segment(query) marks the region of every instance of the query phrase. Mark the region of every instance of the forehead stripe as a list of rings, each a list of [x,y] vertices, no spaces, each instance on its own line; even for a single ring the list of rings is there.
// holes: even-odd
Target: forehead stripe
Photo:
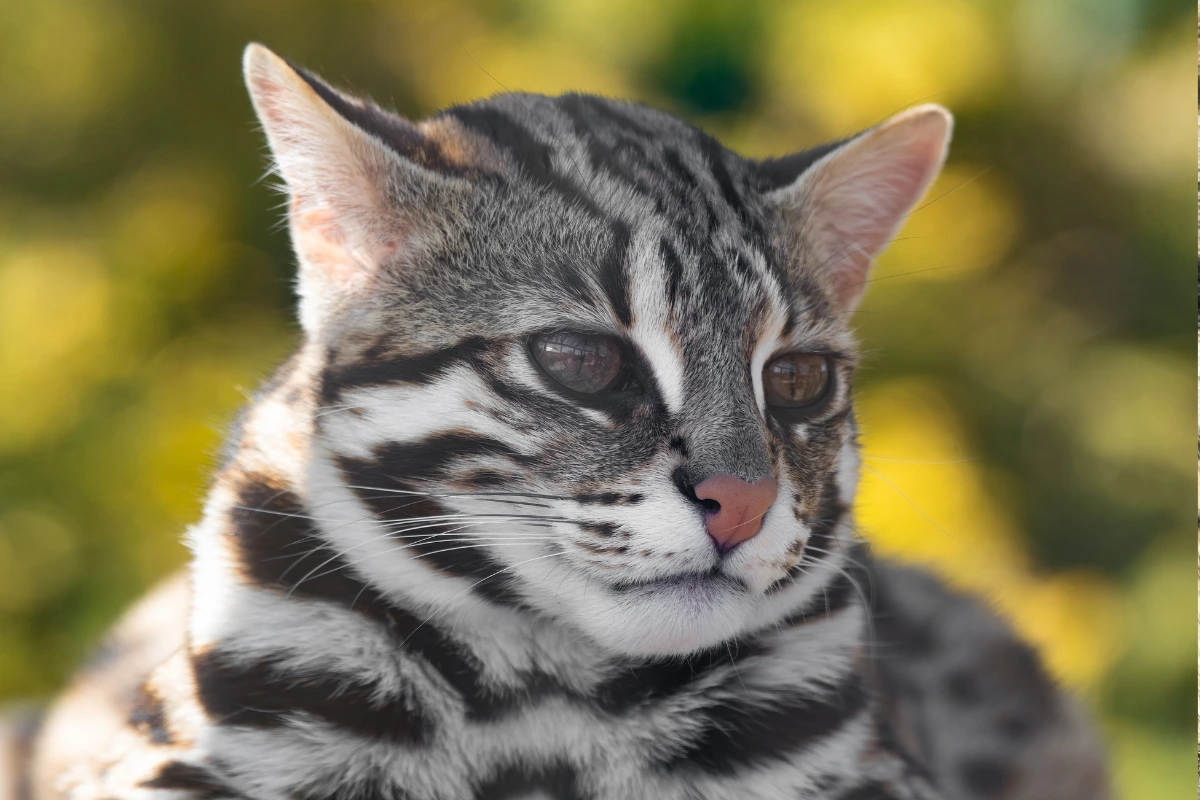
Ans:
[[[632,322],[632,313],[630,305],[630,296],[629,278],[626,268],[626,261],[630,244],[630,231],[624,224],[615,222],[612,226],[613,243],[600,267],[599,281],[615,315],[622,325],[629,327]]]
[[[684,282],[684,274],[682,262],[672,243],[665,237],[659,241],[660,256],[667,273],[667,278],[665,288],[666,299],[673,309],[677,306],[680,290]]]
[[[668,260],[658,257],[662,254],[661,240],[650,231],[639,236],[635,249],[639,258],[633,269],[633,298],[636,322],[631,328],[631,336],[648,361],[667,409],[674,415],[682,411],[684,398],[685,368],[682,353],[671,328],[674,322],[671,305],[666,291],[672,279],[672,271]]]
[[[457,118],[463,125],[484,135],[508,152],[526,178],[556,192],[573,204],[602,219],[607,218],[590,196],[583,192],[571,179],[557,171],[553,165],[553,152],[549,145],[537,139],[532,131],[519,124],[506,114],[495,109],[483,107],[457,107],[446,112]]]

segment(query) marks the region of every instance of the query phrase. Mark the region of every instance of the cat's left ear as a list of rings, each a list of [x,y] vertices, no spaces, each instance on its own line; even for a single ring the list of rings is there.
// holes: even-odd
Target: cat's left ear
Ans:
[[[912,108],[823,153],[790,182],[767,193],[768,202],[779,208],[792,227],[805,269],[816,271],[816,278],[828,287],[841,311],[852,311],[861,299],[871,263],[888,244],[907,215],[938,174],[944,162],[952,131],[952,115],[942,106],[929,104]],[[775,170],[774,180],[786,159],[762,165]]]
[[[462,132],[446,121],[415,124],[364,101],[344,95],[310,73],[291,64],[261,45],[251,44],[244,53],[244,73],[250,96],[271,148],[277,173],[283,179],[289,198],[289,224],[299,264],[300,319],[306,331],[314,332],[341,307],[354,307],[352,300],[389,267],[401,267],[419,247],[423,235],[437,226],[429,224],[431,216],[451,209],[466,185],[462,177],[471,170],[476,150]]]

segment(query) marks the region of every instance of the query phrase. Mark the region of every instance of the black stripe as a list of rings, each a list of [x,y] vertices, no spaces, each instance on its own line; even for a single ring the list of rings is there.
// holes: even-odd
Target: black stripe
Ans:
[[[447,511],[433,499],[405,493],[414,491],[412,481],[451,477],[446,470],[453,461],[474,455],[502,455],[518,459],[518,454],[502,442],[472,434],[451,432],[430,437],[418,443],[393,443],[377,448],[375,460],[362,460],[344,457],[338,459],[338,464],[349,485],[360,487],[353,490],[380,520],[399,523],[408,522],[430,526],[414,532],[414,538],[397,538],[398,542],[423,563],[448,574],[474,580],[473,591],[491,600],[511,605],[523,605],[511,574],[483,548],[444,540],[438,534],[457,527],[454,522],[422,523],[420,519],[444,515]]]
[[[432,624],[423,624],[414,617],[407,614],[398,614],[393,617],[394,622],[393,631],[406,650],[416,653],[434,669],[464,701],[470,715],[475,715],[475,709],[489,705],[490,701],[482,681],[478,659],[462,645],[446,636]]]
[[[700,148],[706,157],[724,199],[740,221],[749,235],[758,243],[766,242],[764,225],[760,215],[753,210],[739,192],[725,162],[725,157],[728,152],[713,137],[702,134],[700,138]],[[785,273],[782,266],[768,259],[768,263],[776,277],[783,286],[787,286]]]
[[[815,514],[807,520],[810,530],[809,536],[802,552],[802,560],[791,568],[786,575],[773,583],[766,589],[766,595],[775,594],[790,585],[816,562],[824,560],[834,551],[835,541],[833,533],[849,511],[849,506],[840,499],[836,473],[830,473],[822,490],[822,495]]]
[[[581,504],[591,504],[608,506],[625,505],[635,505],[641,503],[644,499],[644,495],[640,493],[626,494],[615,492],[606,492],[592,493],[584,492],[571,495],[572,500]]]
[[[754,164],[754,169],[759,191],[767,192],[787,186],[793,183],[818,160],[852,140],[847,139],[825,144],[803,151],[776,158],[765,159]]]
[[[545,765],[512,764],[503,766],[487,779],[475,787],[474,796],[477,800],[506,800],[529,797],[530,795],[545,796],[558,800],[585,800],[587,796],[582,792],[576,771],[570,764],[557,762]]]
[[[179,761],[171,761],[162,765],[153,777],[140,783],[141,788],[189,792],[189,796],[201,800],[212,800],[216,798],[239,798],[245,796],[234,791],[216,776],[203,767]]]
[[[355,611],[382,625],[404,650],[424,660],[462,697],[469,709],[489,707],[493,702],[483,688],[478,661],[470,650],[445,634],[431,621],[418,619],[408,612],[393,605],[375,589],[357,580],[345,560],[324,544],[306,519],[302,518],[306,511],[294,494],[276,490],[262,482],[250,480],[242,490],[240,504],[246,508],[235,511],[235,539],[239,548],[243,572],[257,584],[300,598],[321,600]]]
[[[489,469],[478,469],[455,477],[454,482],[455,486],[467,489],[489,490],[509,486],[520,479],[520,475]]]
[[[815,513],[809,520],[810,534],[806,543],[805,554],[809,561],[819,561],[827,557],[835,544],[833,533],[849,511],[849,506],[840,499],[840,489],[837,483],[837,475],[834,471],[828,477],[822,489],[822,494]]]
[[[173,739],[168,727],[163,702],[157,693],[150,686],[143,684],[138,692],[133,709],[129,717],[129,724],[152,744],[163,745],[173,744]]]
[[[379,593],[359,580],[350,567],[319,535],[309,518],[308,510],[294,493],[276,488],[264,479],[247,475],[240,490],[238,505],[231,510],[231,540],[237,550],[243,575],[255,584],[299,597],[326,601],[364,613],[379,621],[385,620],[390,606]]]
[[[438,379],[453,366],[463,363],[472,363],[486,350],[487,342],[479,337],[471,337],[449,347],[429,352],[403,356],[381,354],[375,349],[370,350],[358,361],[351,364],[330,366],[322,375],[321,399],[324,404],[331,404],[344,390],[363,387],[398,384],[424,385]]]
[[[778,625],[785,627],[792,627],[826,619],[837,614],[847,608],[858,596],[858,591],[853,574],[847,574],[849,567],[836,574],[826,587],[818,590],[801,608],[782,619]]]
[[[571,121],[575,134],[586,146],[589,163],[594,173],[606,173],[619,179],[635,190],[639,195],[652,201],[658,214],[668,217],[673,216],[675,210],[670,200],[670,193],[664,193],[647,181],[646,176],[657,176],[658,169],[651,164],[646,152],[647,138],[636,138],[625,135],[622,129],[613,130],[611,125],[596,126],[594,116],[583,100],[583,96],[569,95],[558,99],[559,107]],[[604,137],[599,136],[597,128],[603,129]]]
[[[552,397],[524,387],[507,383],[489,367],[480,367],[480,374],[490,390],[499,398],[521,409],[525,417],[534,419],[553,418],[557,425],[583,427],[595,427],[595,423],[574,402],[563,402],[558,394]],[[506,417],[504,421],[518,430],[528,433],[536,432],[544,429],[532,425],[522,427],[526,424]]]
[[[424,660],[463,700],[467,717],[479,721],[495,720],[550,695],[581,702],[591,702],[614,716],[627,713],[643,705],[680,694],[717,669],[741,660],[762,652],[761,646],[747,641],[719,647],[684,659],[666,659],[623,668],[596,689],[593,698],[580,698],[569,688],[541,674],[528,675],[519,691],[499,689],[483,683],[480,663],[470,651],[429,623],[393,606],[376,591],[355,579],[343,561],[320,542],[303,516],[306,510],[292,493],[278,491],[263,482],[250,481],[242,493],[242,505],[268,512],[240,511],[237,537],[243,551],[244,568],[259,583],[298,596],[334,602],[385,623],[399,647]],[[306,702],[336,689],[336,684],[324,683],[309,687],[298,699]],[[442,510],[422,497],[404,511],[421,515]],[[269,693],[279,681],[259,670],[250,674],[259,680],[258,691]],[[377,502],[394,517],[398,501],[386,495]],[[261,724],[279,724],[281,712],[253,717]],[[246,694],[255,684],[250,680],[233,688]],[[255,709],[272,708],[262,703],[244,702]],[[451,565],[457,570],[470,565],[458,560]],[[301,578],[324,563],[315,574],[300,582]],[[369,693],[369,687],[359,686],[360,695]],[[376,497],[385,493],[367,492]],[[362,485],[379,485],[366,481]]]
[[[688,220],[692,225],[676,224],[685,242],[693,238],[699,233],[691,228],[695,226],[703,227],[710,236],[716,229],[718,222],[715,210],[708,201],[709,193],[701,189],[697,177],[684,161],[678,150],[668,147],[663,150],[664,177],[673,179],[677,200],[691,199],[694,212],[703,212],[695,214],[693,219]],[[675,215],[681,219],[694,216],[681,211]]]
[[[519,463],[525,460],[516,450],[500,440],[465,431],[447,431],[432,435],[420,441],[403,443],[395,442],[384,444],[374,450],[375,469],[386,480],[418,481],[450,478],[455,476],[449,466],[463,459],[482,456],[496,456]]]
[[[643,705],[677,696],[687,691],[714,672],[765,652],[763,645],[753,641],[740,641],[720,645],[685,657],[671,658],[634,663],[623,667],[595,688],[593,699],[598,708],[608,713],[618,715],[628,713]],[[736,675],[729,675],[730,679],[737,681]]]
[[[589,307],[594,306],[596,301],[592,288],[585,277],[578,264],[567,261],[554,261],[544,267],[544,275],[548,282],[554,278],[556,288],[564,294],[571,300],[577,301]]]
[[[780,334],[780,338],[785,338],[789,337],[796,327],[798,322],[795,308],[789,305],[785,322]]]
[[[613,223],[611,227],[613,241],[606,255],[599,265],[598,280],[618,320],[627,327],[632,324],[632,313],[629,292],[630,288],[626,266],[626,260],[631,238],[629,228],[622,223]]]
[[[629,107],[624,103],[613,103],[592,95],[570,93],[557,99],[559,106],[565,109],[577,109],[588,112],[586,117],[593,125],[597,119],[610,124],[623,131],[632,131],[645,140],[652,141],[659,136],[623,112]]]
[[[700,149],[707,160],[711,171],[720,189],[723,199],[739,219],[743,217],[746,211],[743,199],[735,187],[724,160],[725,152],[721,145],[711,136],[701,134],[699,138]]]
[[[467,719],[474,721],[493,721],[522,706],[528,698],[528,692],[514,693],[486,685],[482,678],[480,662],[474,654],[427,622],[424,624],[410,614],[395,614],[393,618],[392,630],[396,638],[409,650],[417,654],[432,667],[463,700]]]
[[[692,742],[660,761],[657,766],[671,772],[694,771],[712,774],[732,774],[740,768],[791,757],[808,745],[839,730],[866,707],[869,698],[857,673],[849,675],[828,697],[780,696],[769,705],[732,699],[698,713],[706,718],[701,732]]]
[[[241,664],[217,649],[193,655],[191,660],[200,702],[210,717],[219,724],[263,728],[286,727],[292,713],[302,712],[355,734],[405,745],[425,745],[432,739],[433,722],[415,703],[399,698],[379,698],[375,687],[352,677],[327,673],[298,675],[287,671],[269,659]]]
[[[465,126],[487,137],[509,152],[525,177],[558,193],[570,203],[588,211],[597,218],[604,219],[608,217],[595,205],[593,200],[570,180],[553,167],[553,155],[550,147],[537,140],[530,131],[503,112],[496,109],[475,105],[454,107],[443,113],[453,116]]]
[[[864,784],[838,796],[837,800],[897,800],[896,795],[892,793],[888,787],[882,783],[873,781],[869,783]]]
[[[699,185],[696,175],[684,162],[683,157],[677,149],[667,146],[663,151],[663,160],[666,167],[665,174],[671,178],[682,189],[681,194],[698,189]]]
[[[660,240],[660,254],[667,272],[666,295],[669,305],[673,309],[678,306],[680,293],[684,287],[684,272],[681,259],[673,244],[664,238]]]
[[[365,132],[373,136],[402,157],[428,169],[451,175],[466,175],[475,172],[445,158],[437,141],[426,136],[414,125],[395,114],[385,112],[369,103],[358,104],[351,102],[303,67],[288,63],[296,72],[334,111]]]

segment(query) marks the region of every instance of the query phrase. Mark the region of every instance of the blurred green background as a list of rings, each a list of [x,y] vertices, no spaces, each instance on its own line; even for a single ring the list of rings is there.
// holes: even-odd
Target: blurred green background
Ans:
[[[1196,17],[1191,0],[840,0],[836,2],[625,0],[330,1],[304,0],[40,0],[0,4],[0,700],[51,694],[126,604],[185,560],[180,535],[195,520],[225,422],[295,340],[289,251],[276,196],[261,180],[265,153],[239,80],[240,49],[254,39],[412,117],[508,88],[550,92],[577,89],[640,99],[683,115],[749,156],[780,154],[852,132],[912,103],[940,101],[958,114],[957,134],[948,170],[883,259],[857,322],[870,359],[858,385],[866,454],[859,519],[882,551],[937,568],[957,584],[986,594],[1042,652],[1053,670],[1094,707],[1113,751],[1122,798],[1191,796],[1195,635],[1191,624],[1192,122]]]

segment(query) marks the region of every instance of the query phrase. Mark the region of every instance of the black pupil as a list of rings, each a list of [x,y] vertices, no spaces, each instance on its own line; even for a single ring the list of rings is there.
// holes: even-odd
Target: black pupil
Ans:
[[[560,332],[545,336],[538,340],[535,347],[535,354],[539,362],[548,373],[565,386],[578,392],[595,393],[610,388],[620,371],[620,353],[612,342],[605,336]]]

